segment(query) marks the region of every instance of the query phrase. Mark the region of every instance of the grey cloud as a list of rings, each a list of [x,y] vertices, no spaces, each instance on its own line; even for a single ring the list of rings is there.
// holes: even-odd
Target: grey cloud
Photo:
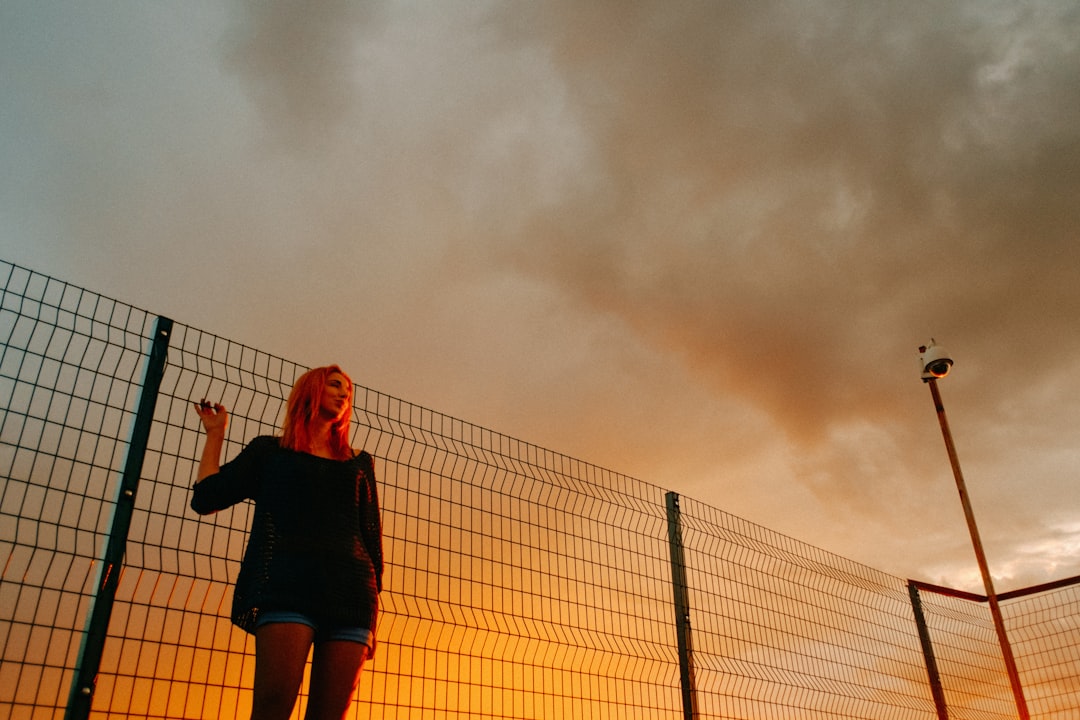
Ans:
[[[594,22],[548,23],[564,80],[575,98],[600,166],[592,193],[543,210],[520,240],[519,266],[563,284],[597,307],[625,317],[656,343],[683,352],[694,366],[768,405],[798,436],[813,436],[828,423],[874,410],[889,381],[877,373],[900,339],[914,346],[922,337],[910,332],[970,328],[1023,341],[1035,334],[1024,326],[1040,311],[1054,307],[1049,327],[1063,327],[1077,316],[1077,296],[1063,274],[1076,264],[1076,177],[1075,82],[1066,87],[1059,67],[1078,65],[1075,47],[1021,45],[1015,37],[1051,27],[1049,18],[1026,16],[997,19],[1011,10],[1003,7],[980,14],[956,5],[910,8],[852,3],[828,9],[768,3],[729,13],[724,6],[665,3],[621,15],[593,12]],[[1028,89],[985,79],[1011,62]],[[854,355],[868,360],[840,376],[833,370]],[[1041,97],[1038,115],[1028,110],[1031,94]],[[1050,170],[1045,193],[1037,175]]]
[[[362,106],[363,100],[356,81],[361,57],[357,50],[358,44],[367,34],[376,32],[380,22],[381,3],[340,0],[312,3],[293,0],[235,0],[230,3],[232,22],[221,43],[224,67],[236,73],[263,118],[263,124],[271,139],[298,150],[314,151],[327,142],[327,136],[334,138]]]
[[[943,389],[995,557],[1031,562],[1036,549],[1069,542],[1080,392],[1076,234],[1080,219],[1080,13],[1074,3],[652,2],[421,3],[236,1],[191,12],[138,3],[125,8],[124,22],[15,4],[0,29],[13,112],[1,117],[4,157],[18,160],[20,175],[5,182],[3,254],[38,268],[303,362],[343,361],[361,379],[397,395],[681,491],[835,551],[899,572],[949,573],[971,561],[928,396],[915,375],[916,346],[934,336],[957,354],[957,370]],[[189,290],[210,268],[221,289],[212,298]]]

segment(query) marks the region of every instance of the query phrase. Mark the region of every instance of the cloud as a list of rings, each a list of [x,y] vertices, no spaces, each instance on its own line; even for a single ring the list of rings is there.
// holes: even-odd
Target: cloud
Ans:
[[[878,411],[884,359],[898,350],[882,329],[913,346],[922,336],[903,336],[921,324],[929,332],[997,315],[1026,339],[1031,310],[1057,304],[1056,323],[1070,321],[1078,300],[1066,282],[1040,283],[1033,296],[1016,296],[1038,276],[1060,280],[1078,252],[1062,216],[1076,213],[1061,204],[1035,247],[1021,241],[1057,198],[1074,197],[1078,188],[1057,176],[1050,191],[1034,194],[1029,186],[1041,157],[1077,147],[1070,100],[1019,119],[1010,110],[1026,101],[981,80],[1014,44],[955,40],[978,30],[973,17],[899,17],[877,6],[844,7],[843,15],[801,13],[766,3],[760,11],[731,13],[698,3],[621,14],[608,28],[611,13],[577,23],[547,23],[564,32],[552,41],[594,150],[593,187],[537,214],[533,226],[517,238],[520,268],[549,277],[597,308],[620,315],[658,344],[670,347],[726,388],[732,383],[785,418],[790,432],[812,437],[823,421]],[[1029,59],[1030,73],[1076,59],[1073,47],[1068,55]],[[985,116],[985,107],[1005,105],[997,122]]]
[[[32,3],[6,9],[1,56],[8,107],[0,147],[15,171],[1,181],[4,256],[301,362],[343,362],[362,383],[681,492],[883,569],[910,575],[967,564],[971,555],[928,394],[916,378],[916,347],[934,337],[955,353],[957,368],[942,388],[991,555],[1006,563],[1025,555],[1019,543],[1063,542],[1043,525],[1071,527],[1080,384],[1080,296],[1073,276],[1080,261],[1080,126],[1080,11],[1071,3],[950,2],[918,7],[855,3],[547,2],[522,4],[235,2],[193,10],[141,5],[114,22],[97,11],[56,13]]]
[[[314,4],[289,0],[271,0],[267,2],[237,0],[229,4],[232,22],[221,43],[225,67],[240,76],[246,92],[264,119],[264,127],[273,140],[295,145],[295,150],[311,152],[337,136],[337,132],[362,110],[363,99],[356,81],[357,45],[365,28],[378,28],[380,4],[331,0]]]
[[[1079,64],[1076,9],[1054,4],[1027,7],[950,4],[925,13],[871,6],[757,4],[750,9],[668,2],[618,12],[561,7],[575,22],[562,22],[550,4],[514,25],[514,39],[533,26],[550,50],[591,163],[558,204],[544,206],[501,253],[519,272],[557,285],[593,311],[618,317],[645,343],[688,366],[710,392],[763,410],[797,449],[790,471],[825,501],[871,514],[886,512],[896,487],[919,489],[942,479],[929,471],[942,460],[926,453],[919,425],[933,418],[912,405],[915,347],[935,334],[965,351],[959,367],[990,390],[976,401],[975,437],[999,434],[1008,395],[1032,387],[1057,387],[1061,397],[1075,398],[1076,334],[1080,297],[1070,277],[1080,258],[1075,232],[1080,221],[1076,84],[1066,81]],[[1013,530],[1038,533],[1037,515]]]

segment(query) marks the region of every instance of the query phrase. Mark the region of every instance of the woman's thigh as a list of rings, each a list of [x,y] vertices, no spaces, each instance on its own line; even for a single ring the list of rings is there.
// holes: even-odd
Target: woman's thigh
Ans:
[[[364,664],[371,650],[366,644],[348,641],[323,641],[315,644],[310,681],[308,710],[306,716],[307,720],[338,720],[346,713],[354,693]]]
[[[314,629],[302,623],[278,622],[262,625],[256,631],[256,657],[253,693],[253,718],[289,718],[302,682],[305,668],[314,637]]]

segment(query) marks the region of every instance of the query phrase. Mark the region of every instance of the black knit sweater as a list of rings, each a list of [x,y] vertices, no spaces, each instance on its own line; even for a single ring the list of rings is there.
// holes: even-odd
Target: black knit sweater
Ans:
[[[215,512],[249,498],[255,501],[252,527],[234,590],[232,621],[247,632],[252,632],[262,610],[285,610],[303,613],[325,627],[363,627],[375,632],[383,567],[380,515],[372,456],[363,451],[348,461],[331,460],[282,448],[275,437],[259,436],[246,446],[235,459],[221,466],[220,471],[195,484],[190,507],[201,515]]]

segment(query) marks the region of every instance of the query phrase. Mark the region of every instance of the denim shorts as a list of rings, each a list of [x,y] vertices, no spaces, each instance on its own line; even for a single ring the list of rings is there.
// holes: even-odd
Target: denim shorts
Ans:
[[[256,624],[256,629],[265,625],[275,623],[294,623],[306,625],[315,631],[314,642],[335,641],[345,641],[361,643],[371,648],[373,641],[372,633],[369,629],[358,627],[337,627],[323,628],[312,618],[301,613],[289,611],[265,611],[260,614]]]

